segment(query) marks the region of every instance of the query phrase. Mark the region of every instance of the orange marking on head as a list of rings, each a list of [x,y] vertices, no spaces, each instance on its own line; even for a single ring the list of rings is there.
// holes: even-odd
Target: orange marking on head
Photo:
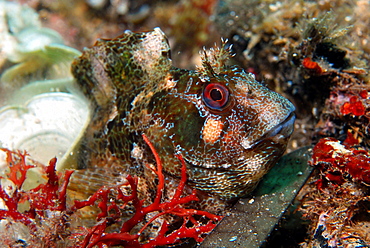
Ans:
[[[219,138],[223,128],[224,123],[220,120],[216,120],[211,118],[209,118],[206,122],[203,129],[202,133],[204,142],[206,143],[210,143],[212,144],[218,140]]]

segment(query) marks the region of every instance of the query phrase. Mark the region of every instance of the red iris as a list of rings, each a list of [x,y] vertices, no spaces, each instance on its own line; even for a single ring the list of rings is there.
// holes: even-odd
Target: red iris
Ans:
[[[217,83],[208,83],[204,89],[203,94],[203,100],[207,107],[208,107],[214,110],[220,110],[226,106],[228,102],[229,98],[229,90],[224,85]]]

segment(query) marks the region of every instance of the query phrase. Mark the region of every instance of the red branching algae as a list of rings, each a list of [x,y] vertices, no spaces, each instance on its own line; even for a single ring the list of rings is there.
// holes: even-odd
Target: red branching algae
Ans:
[[[14,184],[5,189],[0,184],[0,198],[4,201],[5,209],[0,209],[0,220],[12,220],[11,223],[16,222],[22,223],[25,226],[38,237],[30,237],[29,243],[35,245],[40,241],[50,247],[55,247],[50,243],[56,243],[59,239],[63,239],[64,236],[68,235],[67,227],[59,228],[55,227],[56,234],[51,233],[44,227],[52,223],[65,224],[65,219],[62,213],[67,212],[66,199],[66,192],[69,179],[73,171],[66,171],[64,177],[62,185],[59,183],[61,176],[57,174],[55,169],[56,161],[56,157],[50,160],[49,166],[41,167],[48,178],[47,182],[27,191],[23,190],[22,187],[26,179],[26,175],[28,170],[37,166],[27,164],[26,159],[28,155],[26,152],[14,152],[7,149],[0,149],[7,154],[7,161],[10,171],[7,175],[9,180]],[[21,211],[21,205],[28,201],[29,207],[27,210]],[[10,239],[2,239],[8,245],[12,246],[12,242],[18,242]],[[51,215],[56,216],[55,219],[50,218]],[[8,194],[7,190],[13,192]]]
[[[21,242],[33,247],[59,247],[62,243],[63,247],[77,247],[84,248],[97,246],[102,247],[106,245],[110,246],[121,245],[125,247],[153,247],[178,243],[185,239],[192,238],[197,242],[201,242],[204,238],[217,224],[222,217],[200,210],[184,208],[184,204],[198,200],[195,190],[189,195],[183,196],[187,178],[185,163],[181,155],[177,156],[182,166],[181,172],[182,176],[178,186],[172,198],[167,201],[162,201],[165,181],[162,171],[162,164],[156,151],[145,135],[142,136],[151,149],[156,161],[157,167],[154,171],[158,178],[156,195],[152,203],[148,205],[144,205],[145,200],[138,199],[138,178],[128,175],[125,183],[111,188],[103,187],[88,199],[83,201],[77,201],[71,206],[66,202],[67,197],[66,192],[72,170],[66,170],[63,177],[55,171],[56,158],[50,160],[49,166],[42,167],[44,175],[48,178],[47,182],[29,190],[23,190],[22,186],[27,178],[26,174],[29,169],[37,166],[26,163],[27,153],[15,152],[6,149],[2,149],[7,155],[7,161],[10,171],[7,176],[14,186],[9,186],[6,190],[0,184],[0,198],[4,201],[5,208],[0,210],[0,220],[7,220],[12,224],[7,224],[7,231],[0,234],[3,239],[0,243],[10,247],[19,242],[5,233],[9,231],[15,233],[20,232],[19,227],[14,224],[19,222],[23,231],[28,232],[27,239]],[[76,212],[82,208],[97,205],[101,212],[97,215],[97,223],[91,228],[82,227],[72,228],[73,216],[76,220]],[[182,221],[179,227],[175,227],[164,220],[155,237],[143,235],[153,222],[166,215],[174,216]],[[129,205],[133,206],[135,211],[129,218],[123,221],[122,211]],[[120,229],[116,232],[108,231],[109,227],[114,224],[121,223]],[[27,201],[29,205],[27,210],[21,211],[19,206]],[[122,186],[130,187],[130,194],[125,195],[122,190]],[[111,196],[112,192],[116,193],[116,197],[113,201]]]
[[[15,155],[12,151],[5,149],[0,149],[5,152],[6,152],[7,156],[7,164],[11,165],[9,174],[8,175],[9,179],[14,183],[17,188],[21,188],[26,178],[26,173],[29,169],[35,167],[32,165],[27,165],[25,160],[27,155],[26,151],[23,153],[19,152],[16,154],[19,157],[19,162],[15,163],[13,155]]]
[[[7,153],[7,161],[10,165],[10,171],[8,175],[9,179],[15,184],[16,188],[11,198],[1,186],[0,188],[0,197],[3,199],[8,210],[1,210],[0,215],[0,219],[3,219],[7,217],[11,217],[16,220],[25,221],[25,225],[30,223],[29,219],[35,219],[37,214],[44,216],[43,210],[64,211],[67,209],[66,204],[66,192],[69,179],[73,171],[69,170],[65,172],[64,181],[62,185],[59,184],[60,175],[59,177],[55,170],[56,158],[50,159],[49,166],[45,167],[45,171],[48,177],[48,180],[46,184],[41,184],[35,188],[28,191],[22,191],[21,188],[26,178],[26,173],[28,169],[36,167],[33,165],[26,165],[26,159],[27,153],[13,152],[7,149],[0,149]],[[17,212],[18,204],[26,200],[28,200],[30,204],[30,210],[23,213]],[[19,160],[15,159],[17,156]]]
[[[174,196],[168,202],[161,202],[163,192],[165,185],[164,176],[162,172],[162,165],[159,157],[153,146],[145,135],[142,136],[151,149],[155,157],[157,168],[155,172],[158,177],[158,181],[156,196],[152,204],[143,207],[143,201],[138,198],[137,186],[138,182],[136,178],[128,176],[126,185],[130,185],[132,191],[130,195],[124,195],[120,188],[116,186],[117,195],[117,199],[127,204],[131,202],[135,208],[135,212],[132,217],[123,223],[119,233],[105,233],[108,218],[118,220],[119,216],[109,216],[109,210],[118,208],[115,203],[111,204],[107,199],[108,193],[113,189],[102,189],[97,192],[91,197],[85,201],[75,203],[76,208],[92,205],[99,200],[101,201],[98,205],[102,213],[98,216],[99,224],[92,228],[79,247],[92,247],[96,245],[123,245],[126,247],[152,247],[177,243],[186,238],[194,238],[197,242],[201,242],[204,238],[204,234],[210,232],[216,225],[216,224],[222,217],[200,210],[183,208],[182,205],[192,201],[198,201],[195,190],[188,196],[181,197],[184,191],[185,184],[187,179],[186,172],[186,165],[181,155],[177,155],[182,165],[182,177]],[[157,218],[165,214],[169,214],[183,218],[182,224],[178,229],[172,230],[169,234],[169,224],[164,221],[156,237],[146,241],[140,241],[140,236],[149,225]],[[136,233],[132,234],[134,227],[138,224],[144,222],[147,215],[154,212],[157,213]],[[195,216],[205,216],[208,220],[206,224],[196,220]]]
[[[70,177],[74,170],[67,170],[65,171],[63,183],[60,186],[59,182],[60,176],[57,175],[55,168],[56,162],[56,158],[52,158],[49,163],[49,167],[48,165],[45,170],[48,178],[48,182],[46,184],[42,184],[35,188],[29,191],[29,198],[31,205],[31,209],[46,209],[54,211],[63,211],[67,210],[66,201],[66,196],[67,186],[69,182]]]

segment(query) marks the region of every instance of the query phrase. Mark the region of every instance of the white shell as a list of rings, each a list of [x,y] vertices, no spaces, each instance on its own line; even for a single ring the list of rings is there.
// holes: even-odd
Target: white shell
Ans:
[[[32,98],[22,106],[12,107],[6,107],[0,111],[0,140],[1,146],[12,150],[16,149],[25,150],[30,154],[32,158],[47,165],[50,159],[56,156],[58,159],[58,167],[62,166],[62,161],[66,159],[69,155],[68,153],[73,152],[70,148],[74,145],[75,141],[85,129],[89,116],[89,109],[85,100],[75,95],[68,93],[46,93],[37,95]]]

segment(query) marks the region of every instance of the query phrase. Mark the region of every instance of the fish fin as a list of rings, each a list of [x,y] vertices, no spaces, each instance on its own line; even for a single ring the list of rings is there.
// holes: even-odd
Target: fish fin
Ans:
[[[76,170],[72,175],[70,182],[68,186],[68,197],[69,201],[82,201],[86,200],[100,189],[104,187],[108,188],[113,187],[117,187],[125,183],[127,174],[121,173],[123,171],[122,167],[118,168],[117,169],[118,165],[113,166],[111,165],[100,166],[96,165],[85,169],[80,170]],[[99,208],[93,205],[82,208],[78,211],[80,219],[85,225],[89,226],[95,222],[97,216],[100,212]]]

